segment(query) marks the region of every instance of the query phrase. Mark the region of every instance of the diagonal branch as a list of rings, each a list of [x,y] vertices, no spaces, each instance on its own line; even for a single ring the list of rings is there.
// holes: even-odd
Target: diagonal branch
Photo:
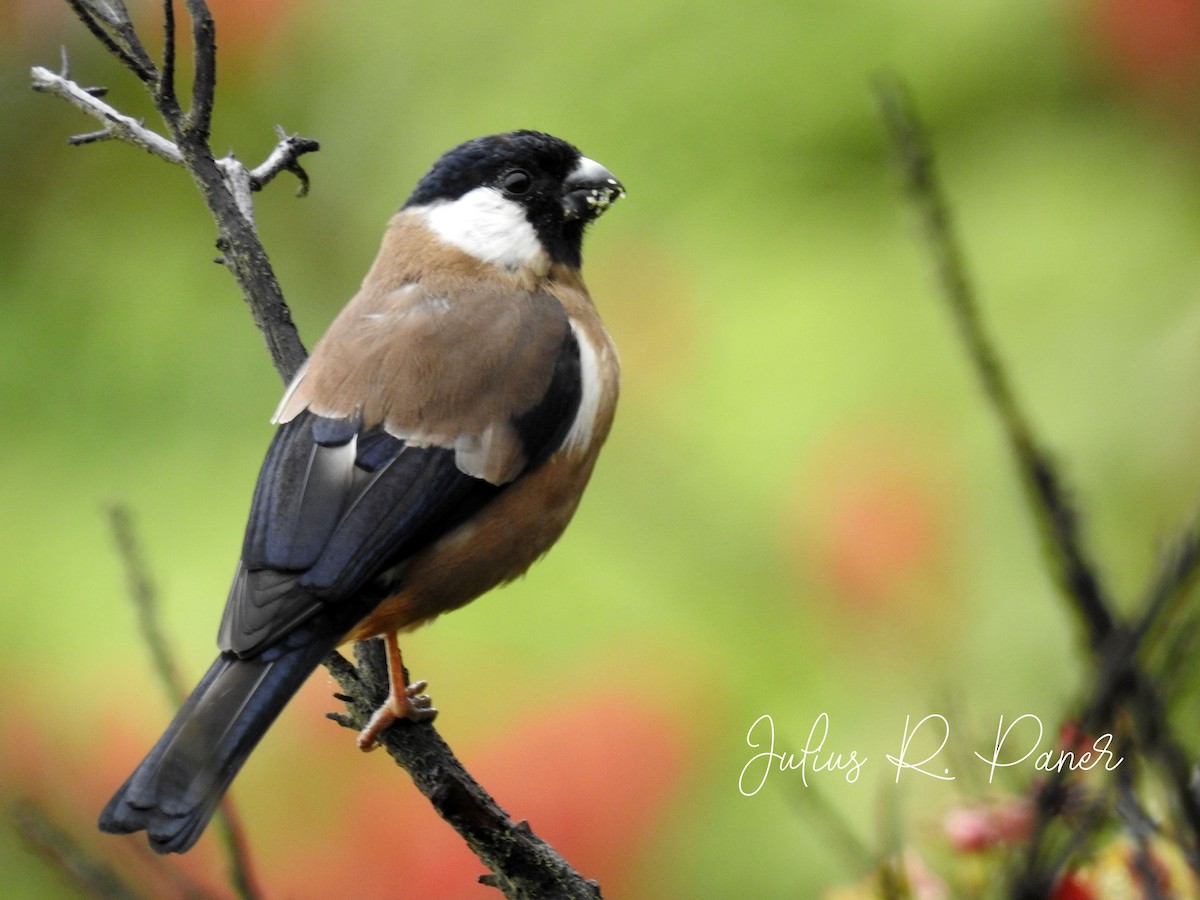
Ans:
[[[155,670],[174,708],[180,707],[186,698],[186,689],[159,623],[157,611],[157,592],[148,572],[134,528],[131,511],[123,504],[114,503],[107,507],[110,525],[117,551],[125,570],[128,592],[135,608],[142,639],[150,651]]]
[[[1138,656],[1152,627],[1161,626],[1171,608],[1195,582],[1200,566],[1200,531],[1194,523],[1177,539],[1164,558],[1149,590],[1141,617],[1131,624],[1120,620],[1080,537],[1076,511],[1045,450],[1040,446],[1011,389],[997,355],[983,327],[946,202],[934,172],[933,155],[902,84],[890,77],[880,79],[877,86],[882,111],[900,158],[908,188],[923,225],[944,293],[986,394],[1003,425],[1049,549],[1056,576],[1084,622],[1095,669],[1089,700],[1079,720],[1083,730],[1108,729],[1124,721],[1133,725],[1127,737],[1129,750],[1139,749],[1162,770],[1187,831],[1176,838],[1194,871],[1200,872],[1200,800],[1194,787],[1191,757],[1171,731],[1159,681],[1139,667]],[[1044,852],[1049,826],[1069,799],[1068,770],[1061,767],[1036,790],[1038,816],[1014,890],[1016,896],[1039,896],[1074,851],[1070,844],[1047,857]],[[1099,818],[1089,827],[1074,826],[1077,838],[1100,826]]]
[[[1046,450],[1040,446],[1013,392],[995,350],[985,330],[943,193],[935,172],[933,155],[902,84],[892,77],[880,78],[876,84],[883,115],[897,150],[910,195],[920,217],[944,295],[985,392],[1003,426],[1053,560],[1055,574],[1086,623],[1088,639],[1093,649],[1100,649],[1115,628],[1112,603],[1082,542],[1076,511]]]
[[[1139,642],[1155,628],[1167,619],[1195,584],[1200,573],[1200,516],[1180,533],[1161,555],[1159,567],[1147,591],[1147,595],[1142,607],[1143,612],[1131,629],[1132,637]]]
[[[149,648],[156,672],[166,691],[173,708],[178,708],[186,699],[187,691],[158,618],[158,595],[145,563],[129,509],[123,504],[113,504],[108,507],[110,523],[119,556],[125,569],[129,594],[137,613],[139,629],[143,640]],[[254,900],[262,895],[255,877],[247,837],[235,804],[230,795],[221,799],[216,818],[229,861],[231,882],[243,900]]]
[[[82,891],[91,896],[108,898],[112,900],[138,900],[139,895],[109,867],[92,859],[86,851],[69,834],[53,823],[44,811],[30,801],[19,801],[6,810],[16,830],[31,849],[65,875]]]
[[[600,885],[579,875],[552,846],[534,834],[525,821],[514,822],[469,774],[432,726],[403,720],[384,731],[378,739],[395,761],[408,772],[415,785],[493,874],[480,877],[480,882],[500,889],[508,898],[560,898],[564,900],[600,900]],[[358,732],[386,699],[388,678],[382,639],[355,643],[357,668],[335,651],[324,663],[345,693],[337,697],[347,704],[347,715],[330,714],[330,718]]]
[[[93,0],[65,0],[77,16],[102,45],[121,61],[136,76],[149,86],[158,79],[158,70],[137,35],[122,0],[108,0],[104,3]]]

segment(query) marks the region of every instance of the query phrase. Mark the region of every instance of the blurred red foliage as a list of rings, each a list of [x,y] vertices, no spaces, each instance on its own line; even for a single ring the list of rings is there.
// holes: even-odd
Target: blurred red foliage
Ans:
[[[246,815],[252,855],[261,886],[267,895],[297,898],[339,896],[352,892],[359,899],[404,897],[491,898],[496,892],[475,882],[486,869],[384,753],[366,759],[354,749],[352,735],[320,717],[306,716],[299,730],[313,733],[312,752],[293,753],[285,770],[259,766],[256,779],[268,781],[268,807]],[[650,703],[604,691],[566,706],[516,715],[509,730],[485,748],[461,752],[468,769],[513,817],[525,820],[585,876],[599,880],[610,895],[621,895],[678,785],[685,758],[684,731]],[[148,747],[143,728],[131,725],[129,711],[114,711],[89,750],[48,739],[29,714],[10,716],[0,742],[0,791],[5,797],[31,799],[96,858],[110,862],[137,888],[164,898],[183,894],[170,872],[175,868],[216,896],[227,895],[224,854],[212,828],[189,854],[165,859],[153,856],[142,836],[116,837],[98,834],[94,825],[97,813]],[[245,793],[256,807],[263,805],[263,784],[257,783]],[[320,695],[325,709],[334,707],[324,684],[309,697]],[[340,766],[337,778],[322,778],[321,766]],[[311,735],[286,736],[293,748]]]
[[[545,709],[514,717],[511,728],[485,749],[456,748],[466,767],[515,819],[526,819],[535,832],[549,842],[582,874],[600,881],[606,892],[620,897],[622,883],[632,876],[643,846],[675,791],[684,759],[684,738],[681,730],[649,704],[614,693],[600,693],[565,707]],[[381,756],[364,762],[346,755],[344,764],[358,766],[361,777],[340,804],[340,831],[319,834],[319,845],[264,866],[263,880],[275,894],[292,897],[335,896],[350,889],[361,899],[398,897],[493,898],[496,892],[475,882],[487,870],[412,786],[406,775]]]
[[[783,548],[794,571],[804,579],[820,578],[844,609],[876,612],[890,606],[910,607],[933,599],[934,588],[942,584],[950,565],[952,537],[945,526],[949,504],[948,465],[940,453],[918,434],[902,427],[865,423],[834,435],[814,457],[801,461],[798,486],[784,512]]]
[[[1089,11],[1103,50],[1134,84],[1148,87],[1171,85],[1200,89],[1200,4],[1192,0],[1093,0]]]

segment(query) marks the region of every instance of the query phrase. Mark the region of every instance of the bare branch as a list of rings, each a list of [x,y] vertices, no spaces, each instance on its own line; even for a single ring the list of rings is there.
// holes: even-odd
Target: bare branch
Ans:
[[[171,18],[164,26],[168,39],[170,69],[161,76],[149,61],[139,70],[150,87],[154,102],[175,141],[170,141],[99,100],[94,89],[82,89],[64,74],[56,75],[39,66],[31,71],[33,89],[58,95],[105,124],[102,130],[77,136],[72,142],[81,144],[116,138],[135,144],[175,164],[183,165],[192,175],[220,230],[217,245],[230,272],[234,275],[283,381],[290,381],[307,356],[266,253],[255,231],[252,192],[261,188],[280,171],[292,171],[301,179],[302,195],[308,179],[297,160],[300,155],[317,150],[317,142],[302,138],[281,138],[281,145],[252,173],[231,156],[219,162],[214,159],[208,141],[215,85],[215,28],[204,0],[187,0],[196,50],[192,110],[184,116],[174,96],[173,13],[170,0],[163,0]],[[113,53],[129,64],[130,47],[142,48],[123,6],[92,0],[69,0],[82,19]]]
[[[241,164],[229,158],[222,162],[214,160],[206,144],[198,146],[188,143],[183,145],[188,167],[219,227],[218,249],[223,253],[222,260],[236,278],[277,370],[285,383],[290,382],[307,356],[266,252],[255,230],[249,183],[249,174]]]
[[[291,172],[299,178],[301,185],[296,196],[306,196],[309,185],[308,175],[298,162],[299,156],[319,150],[319,144],[316,140],[295,136],[289,136],[277,125],[276,132],[282,138],[264,162],[251,171],[231,154],[215,161],[221,171],[232,198],[242,216],[253,225],[255,220],[252,193],[260,190],[283,171]]]
[[[35,66],[30,70],[33,90],[58,96],[104,124],[111,136],[135,145],[158,157],[176,165],[184,165],[183,157],[177,145],[144,126],[141,122],[119,112],[94,93],[94,89],[84,89],[66,77],[54,73],[43,67]]]
[[[1000,361],[982,322],[974,292],[951,221],[951,216],[934,169],[934,160],[922,127],[902,85],[895,78],[883,77],[876,82],[879,100],[915,206],[924,228],[944,295],[988,399],[992,403],[1005,430],[1054,562],[1055,574],[1087,624],[1087,635],[1092,648],[1101,648],[1114,629],[1113,606],[1079,534],[1078,516],[1049,455],[1037,440],[1009,384]]]
[[[163,0],[164,34],[163,67],[155,91],[156,105],[161,109],[170,108],[173,112],[178,110],[178,103],[175,88],[176,58],[176,32],[173,0]]]
[[[150,652],[155,670],[172,706],[177,708],[185,700],[187,692],[159,623],[157,609],[158,605],[157,592],[148,573],[134,529],[131,512],[125,504],[115,503],[107,507],[109,521],[118,553],[125,571],[129,595],[135,608],[140,633]]]
[[[514,822],[468,773],[432,726],[403,720],[381,733],[379,740],[396,762],[408,772],[414,784],[492,872],[479,880],[499,889],[509,898],[560,898],[574,900],[598,900],[601,895],[598,883],[583,878],[546,842],[534,834],[526,822]],[[356,643],[357,668],[335,651],[324,663],[341,687],[348,714],[329,714],[332,719],[349,728],[361,729],[387,696],[386,657],[380,638]]]
[[[259,191],[284,170],[290,172],[299,179],[300,183],[296,196],[302,197],[307,195],[309,188],[309,179],[307,173],[298,162],[299,157],[304,154],[318,151],[320,147],[318,141],[296,135],[288,135],[281,126],[276,126],[276,134],[281,139],[264,162],[250,171],[250,186],[252,191]]]
[[[231,157],[219,163],[213,159],[206,141],[195,141],[189,131],[180,128],[183,144],[173,143],[120,112],[69,79],[38,66],[30,69],[33,89],[58,96],[105,124],[104,130],[74,137],[73,143],[91,143],[108,139],[121,139],[191,171],[221,231],[218,244],[230,269],[235,276],[283,381],[289,382],[307,356],[267,256],[255,231],[251,193],[281,171],[301,171],[296,157],[318,149],[317,142],[300,137],[285,138],[262,165],[251,172]]]
[[[250,843],[237,806],[230,795],[226,794],[220,801],[217,820],[220,834],[230,868],[229,878],[240,900],[256,900],[265,896],[257,882],[252,861]]]
[[[221,172],[227,190],[239,213],[252,227],[256,227],[256,222],[252,194],[253,190],[250,172],[244,165],[232,155],[215,160],[215,164]]]
[[[910,192],[925,229],[945,295],[985,391],[1005,429],[1047,543],[1058,578],[1085,624],[1095,667],[1088,700],[1078,722],[1084,731],[1118,729],[1124,732],[1123,760],[1138,752],[1154,762],[1170,788],[1170,797],[1184,826],[1175,837],[1192,868],[1200,873],[1200,799],[1194,789],[1192,757],[1172,734],[1160,679],[1138,665],[1152,627],[1162,626],[1170,610],[1195,581],[1200,567],[1200,531],[1194,523],[1179,537],[1164,558],[1151,584],[1142,614],[1132,625],[1119,618],[1080,537],[1075,511],[1045,450],[1040,446],[1009,385],[1003,369],[982,324],[941,189],[935,176],[931,151],[901,84],[887,77],[878,86],[882,110],[899,154]],[[1024,853],[1024,865],[1014,884],[1014,896],[1039,896],[1079,847],[1068,842],[1056,851],[1048,850],[1050,826],[1061,814],[1070,792],[1068,771],[1059,768],[1035,792],[1039,817]],[[1071,825],[1078,842],[1102,824],[1100,816],[1089,826]]]
[[[74,135],[68,138],[67,143],[71,146],[81,146],[87,144],[100,142],[118,138],[112,129],[107,127],[97,131]]]
[[[172,708],[183,705],[188,693],[160,624],[158,614],[158,595],[145,563],[133,524],[132,515],[125,504],[113,503],[107,509],[118,553],[125,569],[129,594],[136,610],[140,634],[150,651],[155,670],[166,691]],[[222,800],[217,815],[217,822],[230,864],[230,878],[240,897],[249,900],[262,896],[254,877],[249,846],[236,804],[227,794]]]
[[[187,131],[194,140],[207,142],[210,134],[216,82],[216,49],[215,26],[211,13],[204,0],[186,0],[186,6],[191,17],[194,52],[194,68],[192,106],[188,113]]]
[[[51,822],[44,812],[30,801],[22,801],[10,806],[9,814],[18,832],[30,847],[89,895],[117,900],[136,900],[140,896],[110,868],[92,859],[69,834]]]
[[[1140,640],[1157,624],[1163,621],[1185,596],[1194,585],[1200,572],[1200,517],[1196,518],[1173,542],[1161,556],[1159,567],[1147,592],[1147,597],[1143,605],[1143,613],[1132,630],[1135,639]]]
[[[137,36],[124,4],[118,0],[67,0],[68,4],[83,23],[100,42],[144,83],[153,84],[158,78],[157,68]]]

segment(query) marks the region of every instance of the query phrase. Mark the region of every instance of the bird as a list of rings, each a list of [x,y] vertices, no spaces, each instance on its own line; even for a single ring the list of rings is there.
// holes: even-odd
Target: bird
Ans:
[[[219,654],[152,749],[102,810],[98,827],[113,834],[144,831],[154,852],[187,852],[199,838],[235,775],[294,693],[329,653],[343,643],[381,635],[386,642],[391,693],[357,738],[359,747],[370,750],[397,719],[428,720],[436,713],[421,681],[407,685],[397,637],[521,575],[557,541],[575,512],[613,422],[621,378],[617,352],[580,275],[584,229],[626,193],[618,178],[566,141],[538,131],[520,130],[472,139],[441,154],[388,224],[377,255],[363,281],[286,388],[272,421],[277,426],[256,482],[240,555],[218,631]]]

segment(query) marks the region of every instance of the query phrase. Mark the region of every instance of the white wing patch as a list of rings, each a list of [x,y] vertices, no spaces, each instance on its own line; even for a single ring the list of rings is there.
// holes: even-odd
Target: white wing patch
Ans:
[[[305,359],[291,381],[270,420],[271,424],[280,424],[293,418],[296,413],[289,414],[286,419],[282,418],[294,394],[305,375],[308,365],[308,359]]]
[[[561,449],[565,451],[575,450],[580,451],[590,446],[601,399],[601,385],[596,350],[584,331],[571,318],[570,326],[578,344],[580,353],[581,397],[576,416],[565,438]]]
[[[506,198],[493,187],[479,187],[452,201],[437,201],[424,210],[425,221],[441,240],[453,245],[482,261],[513,271],[531,269],[541,276],[549,270],[550,261],[522,207]]]

